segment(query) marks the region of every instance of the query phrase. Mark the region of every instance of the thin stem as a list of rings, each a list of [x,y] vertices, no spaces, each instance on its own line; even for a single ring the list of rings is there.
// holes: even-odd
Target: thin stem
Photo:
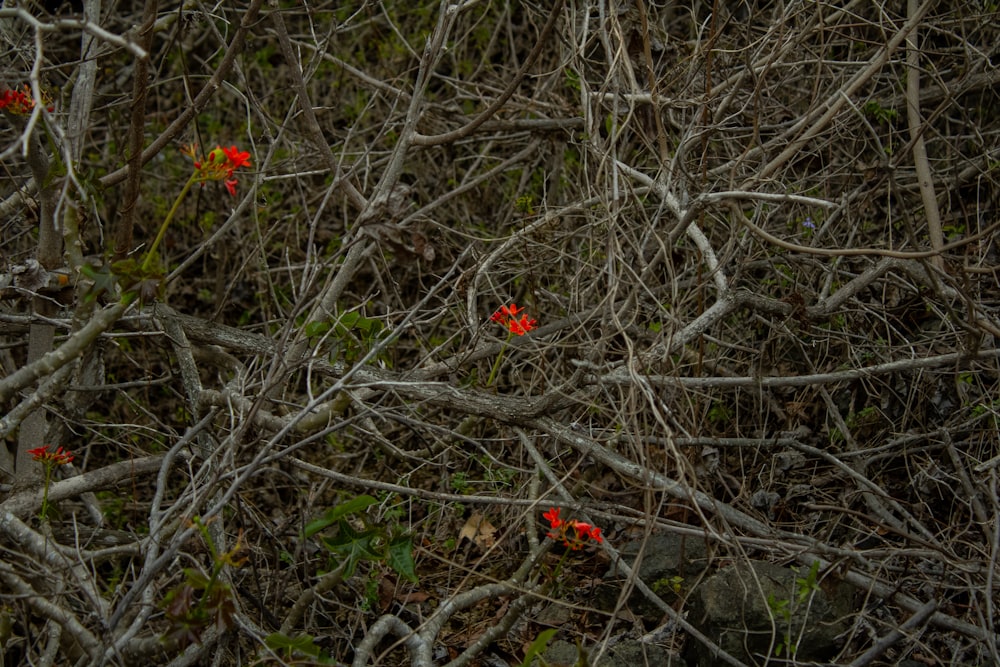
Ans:
[[[172,207],[164,219],[152,244],[146,254],[140,268],[140,273],[145,273],[149,268],[156,251],[164,236],[169,224],[174,216],[180,204],[192,186],[198,179],[198,173],[196,170],[186,183],[173,204]]]
[[[488,387],[492,386],[498,372],[500,364],[511,339],[512,339],[514,334],[510,332],[494,363],[485,386]]]
[[[44,521],[48,518],[48,494],[52,473],[53,466],[46,462],[45,467],[45,477],[43,493],[43,498],[40,513],[40,518]]]

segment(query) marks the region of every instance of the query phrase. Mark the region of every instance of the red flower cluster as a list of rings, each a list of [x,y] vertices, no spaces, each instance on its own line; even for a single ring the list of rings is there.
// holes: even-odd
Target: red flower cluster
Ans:
[[[560,517],[561,508],[552,508],[542,516],[550,523],[551,531],[547,533],[548,537],[557,541],[561,540],[566,547],[575,550],[582,549],[588,540],[592,540],[596,543],[602,543],[601,529],[584,522],[573,520],[564,521]]]
[[[235,145],[228,148],[218,146],[210,152],[207,158],[200,160],[195,158],[196,145],[182,147],[182,153],[192,157],[198,180],[202,182],[209,181],[222,181],[231,195],[235,197],[238,180],[232,176],[237,168],[251,166],[249,152],[241,152]]]
[[[30,450],[27,453],[32,455],[33,460],[45,463],[47,465],[63,465],[74,461],[74,455],[60,446],[53,452],[48,452],[49,444],[45,446]]]
[[[16,115],[24,115],[28,114],[33,110],[35,106],[30,87],[25,84],[22,89],[6,89],[0,92],[0,110],[4,110]]]
[[[533,319],[529,320],[526,315],[521,315],[519,319],[517,315],[525,309],[519,308],[513,302],[509,307],[505,305],[496,311],[490,318],[492,322],[498,323],[506,327],[511,333],[519,336],[523,336],[528,332],[537,328],[537,321]]]

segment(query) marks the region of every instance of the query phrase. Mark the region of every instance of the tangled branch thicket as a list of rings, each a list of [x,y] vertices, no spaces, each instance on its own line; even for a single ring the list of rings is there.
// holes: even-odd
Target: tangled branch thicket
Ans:
[[[830,664],[999,665],[996,582],[1000,549],[997,212],[1000,195],[1000,23],[995,2],[845,2],[455,1],[170,3],[84,0],[82,15],[21,2],[0,7],[4,89],[31,92],[30,114],[6,113],[0,132],[3,299],[0,314],[4,448],[0,446],[0,651],[3,664],[520,664],[547,627],[603,665],[627,639],[695,664],[696,646],[730,665],[804,661],[775,620],[768,653],[735,654],[690,610],[704,578],[736,562],[797,566],[807,588],[854,590]],[[159,273],[139,266],[192,168],[181,146],[237,146],[252,156],[232,199],[220,182],[195,187],[179,206],[158,249]],[[635,555],[662,534],[705,545],[702,575],[647,582]],[[541,514],[552,507],[602,529],[603,543],[568,551],[547,537]],[[508,335],[489,315],[514,302],[539,325],[524,336]],[[74,453],[50,482],[29,452],[48,443]]]

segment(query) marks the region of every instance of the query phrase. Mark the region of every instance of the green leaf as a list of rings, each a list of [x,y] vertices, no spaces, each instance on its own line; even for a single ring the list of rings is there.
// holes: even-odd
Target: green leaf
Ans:
[[[357,320],[356,327],[362,330],[370,337],[379,333],[380,333],[383,327],[382,322],[376,319],[362,317]]]
[[[329,331],[331,327],[330,322],[311,322],[305,326],[304,334],[309,338],[312,338],[321,336]]]
[[[273,633],[265,638],[265,644],[273,650],[284,650],[288,656],[294,651],[315,658],[320,656],[321,648],[315,645],[313,637],[307,634],[300,635],[295,637],[290,637],[281,633]]]
[[[412,536],[408,535],[404,535],[391,540],[387,550],[387,564],[398,573],[413,583],[418,583],[418,578],[415,572],[415,566],[412,555],[413,549]]]
[[[356,311],[349,311],[340,315],[337,321],[338,328],[344,335],[353,330],[361,331],[369,337],[380,332],[383,327],[382,322],[377,319],[364,317]]]
[[[197,569],[189,568],[185,568],[183,571],[188,583],[197,589],[202,590],[206,588],[209,584],[209,578]]]
[[[358,562],[365,560],[377,561],[384,559],[373,544],[382,538],[380,532],[374,529],[361,532],[356,531],[346,521],[342,520],[339,523],[339,530],[336,538],[321,538],[322,542],[327,549],[345,558],[346,562],[343,575],[345,579],[353,575]]]
[[[361,316],[355,311],[350,311],[340,315],[338,319],[338,324],[348,331],[353,328]]]
[[[114,293],[115,286],[117,278],[108,265],[104,264],[97,266],[90,264],[85,264],[80,267],[81,273],[93,282],[93,285],[88,293],[86,298],[89,300],[95,299],[105,292],[110,293]]]
[[[304,536],[307,538],[335,523],[344,517],[350,514],[363,511],[372,505],[378,502],[375,498],[367,495],[360,495],[327,510],[322,517],[311,522],[305,527]]]
[[[795,582],[798,588],[798,599],[801,604],[806,601],[812,592],[819,589],[818,580],[818,574],[820,565],[819,561],[814,561],[805,578],[796,578]]]
[[[546,649],[548,643],[551,639],[557,633],[557,629],[549,629],[541,632],[531,644],[526,651],[524,660],[520,667],[530,667],[534,658],[541,655]]]

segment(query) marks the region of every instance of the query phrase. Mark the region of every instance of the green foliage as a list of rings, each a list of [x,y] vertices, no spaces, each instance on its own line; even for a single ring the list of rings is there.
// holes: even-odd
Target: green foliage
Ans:
[[[569,68],[564,68],[565,80],[565,86],[574,92],[579,93],[581,90],[580,78],[578,74]]]
[[[772,286],[779,286],[786,289],[793,287],[795,283],[795,275],[793,269],[786,264],[778,263],[774,266],[776,274],[769,274],[769,276],[761,280],[761,285]]]
[[[797,651],[797,646],[792,643],[791,628],[791,622],[792,612],[790,599],[777,599],[772,593],[768,598],[767,602],[773,618],[780,620],[783,631],[782,639],[775,645],[775,656],[780,657],[783,652],[790,656],[794,656]]]
[[[84,298],[89,302],[95,300],[105,293],[115,294],[116,289],[116,277],[107,263],[97,266],[89,264],[84,264],[80,270],[82,274],[92,282],[92,285]]]
[[[382,560],[383,555],[381,547],[384,537],[380,530],[368,529],[358,530],[345,520],[340,520],[337,533],[333,538],[321,538],[322,543],[327,549],[341,558],[345,564],[344,576],[349,577],[353,575],[358,563],[364,560],[375,561]]]
[[[338,522],[348,515],[361,512],[378,502],[375,498],[367,495],[360,495],[327,510],[322,517],[307,524],[303,534],[306,538],[311,537],[320,531]]]
[[[378,609],[379,601],[379,597],[380,577],[377,572],[370,569],[364,579],[364,593],[360,606],[363,612],[370,612]]]
[[[819,590],[818,579],[820,561],[814,561],[806,575],[795,579],[797,593],[798,603],[803,604],[811,595]],[[798,568],[792,568],[798,574]]]
[[[277,44],[267,43],[262,45],[254,51],[252,55],[257,66],[264,72],[268,72],[273,70],[272,61],[278,52]]]
[[[313,322],[306,324],[304,333],[311,339],[318,340],[328,336],[327,340],[332,342],[330,354],[331,360],[342,355],[345,362],[352,363],[363,357],[384,335],[384,325],[377,319],[365,317],[356,311],[348,311],[331,320]],[[390,360],[387,355],[379,354],[379,360],[388,364]]]
[[[389,492],[381,492],[379,495],[379,501],[383,506],[381,517],[384,522],[397,522],[403,519],[406,514],[404,507],[400,504],[391,504],[393,494]]]
[[[534,639],[525,652],[524,660],[523,660],[520,667],[531,667],[533,660],[537,657],[541,660],[541,656],[546,649],[549,642],[557,633],[557,629],[549,629],[543,631]]]
[[[829,322],[824,325],[819,325],[823,328],[833,331],[842,331],[845,329],[847,322],[846,317],[842,314],[837,314],[830,318]]]
[[[534,207],[535,203],[533,194],[526,194],[518,197],[515,202],[515,209],[519,212],[526,215],[535,215],[536,212]]]
[[[863,111],[866,116],[881,124],[891,125],[897,118],[897,111],[894,109],[882,107],[878,101],[874,100],[870,100],[863,106]]]
[[[215,211],[209,210],[204,212],[198,222],[199,227],[203,233],[206,233],[214,227],[215,227],[217,220],[217,215]]]
[[[86,263],[79,269],[92,283],[84,299],[91,303],[103,294],[116,295],[120,286],[123,300],[133,300],[138,297],[141,303],[148,303],[161,296],[163,271],[155,263],[145,270],[134,257],[110,263],[105,262],[100,265]]]
[[[942,224],[942,231],[945,235],[949,243],[957,240],[965,234],[966,226],[963,224],[951,223]]]
[[[868,406],[854,413],[850,413],[845,419],[846,425],[852,429],[858,426],[862,426],[877,421],[879,417],[878,409],[874,406]]]
[[[512,468],[496,465],[487,456],[483,455],[479,459],[484,467],[486,479],[497,487],[511,487],[514,480],[517,474],[516,470]]]
[[[362,495],[328,509],[323,516],[310,522],[304,530],[304,537],[308,538],[334,525],[338,528],[332,537],[319,537],[322,544],[334,557],[336,562],[343,567],[345,578],[353,575],[359,563],[363,561],[382,562],[409,581],[417,584],[418,580],[415,570],[412,535],[396,526],[387,526],[385,521],[373,522],[363,511],[379,502],[371,496]]]
[[[219,579],[225,566],[239,567],[243,561],[235,556],[241,548],[240,541],[228,552],[218,553],[207,527],[197,516],[193,522],[201,534],[212,555],[212,567],[209,576],[194,568],[185,568],[183,581],[167,593],[161,604],[169,626],[163,637],[165,641],[175,642],[182,647],[199,642],[204,631],[213,625],[223,632],[234,625],[235,605],[230,586]]]
[[[291,637],[282,633],[273,633],[265,638],[266,646],[276,652],[281,653],[287,661],[301,657],[309,658],[313,663],[324,665],[337,663],[327,653],[317,646],[313,637],[307,634],[296,635]]]
[[[415,572],[415,564],[413,558],[413,547],[412,536],[408,534],[401,534],[389,540],[385,553],[386,558],[386,562],[393,570],[402,575],[408,580],[414,583],[418,583],[418,578]]]
[[[792,618],[794,611],[807,604],[812,595],[819,590],[819,572],[820,562],[815,560],[804,576],[797,577],[794,581],[794,599],[779,599],[774,594],[770,594],[767,601],[772,617],[782,629],[782,636],[775,647],[775,656],[780,658],[783,653],[790,657],[794,657],[797,652],[797,646],[793,641],[793,627]],[[794,572],[799,573],[799,568],[792,568]]]
[[[470,487],[467,474],[461,471],[457,471],[450,476],[450,483],[451,487],[456,493],[465,494],[469,492]]]
[[[664,578],[657,580],[653,583],[652,588],[658,594],[669,590],[678,595],[682,594],[684,578],[678,575],[674,576],[669,578]]]
[[[164,641],[175,641],[183,647],[200,642],[201,635],[209,627],[214,624],[222,630],[232,627],[235,608],[231,591],[228,585],[203,575],[195,569],[187,568],[183,570],[185,578],[184,582],[168,592],[163,601],[165,615],[170,624],[170,628],[164,635]]]
[[[711,424],[716,425],[728,422],[732,419],[732,415],[727,405],[720,401],[713,401],[707,416],[708,420]]]
[[[989,404],[984,403],[980,403],[974,406],[971,411],[971,415],[974,419],[985,418],[989,418],[989,427],[995,430],[1000,430],[1000,398]]]

